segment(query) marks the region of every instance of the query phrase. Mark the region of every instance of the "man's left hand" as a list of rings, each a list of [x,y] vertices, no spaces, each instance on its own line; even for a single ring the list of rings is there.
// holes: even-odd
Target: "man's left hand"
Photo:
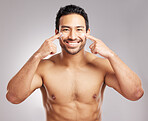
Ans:
[[[94,37],[90,35],[86,34],[86,38],[90,39],[90,40],[94,42],[88,47],[90,48],[92,53],[95,54],[99,54],[105,58],[108,58],[113,55],[113,51],[106,46],[101,40]]]

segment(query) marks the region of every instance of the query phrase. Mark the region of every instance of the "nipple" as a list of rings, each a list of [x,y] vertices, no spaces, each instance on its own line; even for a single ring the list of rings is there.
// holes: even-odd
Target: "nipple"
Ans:
[[[98,96],[95,94],[94,93],[93,98],[96,98]]]
[[[52,99],[55,100],[56,98],[52,93]]]

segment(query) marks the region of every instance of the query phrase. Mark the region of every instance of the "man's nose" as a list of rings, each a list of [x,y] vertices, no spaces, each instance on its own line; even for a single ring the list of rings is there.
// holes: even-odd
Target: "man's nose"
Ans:
[[[74,39],[72,40],[77,39],[77,35],[75,31],[71,31],[69,34],[69,39]]]

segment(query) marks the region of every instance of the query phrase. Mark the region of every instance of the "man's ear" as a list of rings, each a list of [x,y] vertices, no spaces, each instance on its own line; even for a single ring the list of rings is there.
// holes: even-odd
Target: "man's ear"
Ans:
[[[55,34],[58,34],[59,32],[56,28],[55,30]]]
[[[86,33],[89,35],[90,33],[90,28],[89,28]]]

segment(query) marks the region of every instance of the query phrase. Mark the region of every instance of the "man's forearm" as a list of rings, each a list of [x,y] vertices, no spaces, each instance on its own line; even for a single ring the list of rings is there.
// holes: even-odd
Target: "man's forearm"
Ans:
[[[26,97],[28,94],[29,93],[32,80],[33,77],[37,69],[38,65],[40,61],[40,59],[39,54],[35,53],[34,55],[30,57],[30,58],[26,63],[20,70],[10,81],[8,84],[7,89],[8,90],[7,95],[13,95],[13,97],[15,97],[19,99],[19,98],[21,99],[22,97]]]
[[[134,95],[138,97],[140,94],[141,96],[141,94],[143,90],[141,86],[141,81],[140,79],[135,72],[132,71],[118,56],[113,52],[109,57],[108,59],[110,63],[111,64],[113,69],[115,73],[115,75],[117,79],[121,89],[124,94],[128,96],[129,95]]]
[[[55,54],[56,52],[56,46],[53,42],[53,41],[61,36],[61,33],[59,33],[45,40],[44,42],[38,50],[33,55],[21,69],[10,81],[7,88],[8,91],[6,95],[7,99],[11,102],[18,103],[20,102],[29,96],[29,94],[31,94],[33,90],[41,86],[42,84],[42,80],[38,74],[36,76],[35,74],[36,72],[41,59],[45,58],[46,57],[51,54]],[[32,83],[34,80],[33,81],[34,76],[37,83]]]
[[[112,87],[118,89],[116,88],[120,89],[118,91],[125,94],[122,94],[127,97],[129,97],[133,99],[138,99],[138,97],[141,97],[144,93],[144,92],[141,85],[141,81],[139,77],[117,56],[113,51],[104,44],[101,40],[94,37],[88,34],[86,34],[86,37],[94,42],[88,47],[90,48],[92,53],[101,55],[103,57],[108,59],[114,71],[112,74],[112,71],[108,77],[110,77],[114,78],[113,81],[118,81],[118,85],[117,83],[116,86],[113,84],[111,84]]]

